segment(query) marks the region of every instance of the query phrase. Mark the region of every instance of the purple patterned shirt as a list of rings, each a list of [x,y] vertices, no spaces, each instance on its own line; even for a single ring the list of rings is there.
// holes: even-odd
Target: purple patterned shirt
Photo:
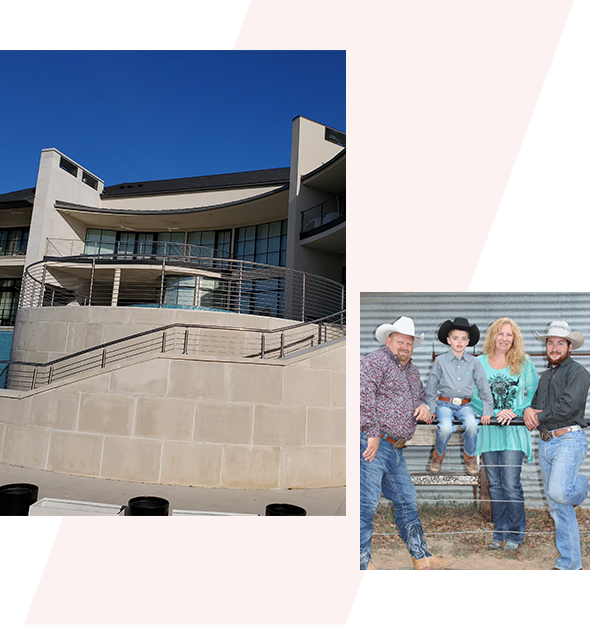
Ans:
[[[394,438],[409,440],[414,435],[416,424],[414,413],[417,407],[425,403],[424,389],[418,369],[410,360],[404,369],[399,360],[385,345],[384,347],[362,358],[360,369],[360,417],[361,429],[366,430],[369,437],[376,437],[383,433]]]

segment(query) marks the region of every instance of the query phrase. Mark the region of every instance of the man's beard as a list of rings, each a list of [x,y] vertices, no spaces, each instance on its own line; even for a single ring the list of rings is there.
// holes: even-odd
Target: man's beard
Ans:
[[[559,364],[567,359],[570,354],[567,351],[565,354],[561,354],[553,356],[547,354],[547,358],[549,362],[551,365],[555,365]]]

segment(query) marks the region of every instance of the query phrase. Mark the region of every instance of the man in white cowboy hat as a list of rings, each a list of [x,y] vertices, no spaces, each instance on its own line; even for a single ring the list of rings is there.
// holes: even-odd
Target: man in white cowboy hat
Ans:
[[[584,337],[580,332],[572,331],[565,321],[553,321],[546,334],[536,333],[537,338],[545,342],[549,368],[541,375],[538,388],[532,400],[531,407],[526,409],[523,416],[525,424],[531,432],[535,428],[540,431],[539,446],[539,463],[550,512],[555,524],[556,545],[560,555],[553,570],[578,570],[582,568],[579,530],[574,507],[582,503],[587,497],[589,486],[588,479],[578,472],[587,451],[587,439],[583,430],[587,425],[584,418],[586,401],[590,385],[590,375],[585,368],[570,357],[571,351],[584,345]]]
[[[360,569],[374,568],[370,563],[373,520],[381,494],[393,502],[396,521],[401,537],[405,541],[417,571],[447,568],[455,559],[432,556],[427,548],[417,510],[416,492],[404,459],[402,449],[406,441],[414,435],[417,419],[430,423],[430,411],[425,403],[424,390],[417,367],[411,362],[412,350],[423,342],[424,334],[416,335],[413,320],[407,317],[402,317],[393,324],[383,324],[378,327],[375,334],[377,340],[383,347],[361,359],[360,414]]]

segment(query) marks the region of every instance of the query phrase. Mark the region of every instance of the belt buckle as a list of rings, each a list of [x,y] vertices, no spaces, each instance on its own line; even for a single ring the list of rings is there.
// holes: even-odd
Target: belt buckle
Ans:
[[[406,441],[403,439],[398,439],[396,443],[393,445],[394,449],[400,449],[405,447],[405,445]]]
[[[456,406],[461,406],[462,404],[462,398],[459,398],[455,397],[451,399],[452,404]]]
[[[552,437],[552,436],[551,432],[545,429],[542,429],[540,433],[541,439],[544,441],[549,441]]]

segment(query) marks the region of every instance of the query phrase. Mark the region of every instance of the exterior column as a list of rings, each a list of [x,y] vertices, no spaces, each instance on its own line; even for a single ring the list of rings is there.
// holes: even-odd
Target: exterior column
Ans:
[[[111,306],[116,308],[118,301],[119,289],[120,285],[121,273],[121,268],[116,268],[114,272],[113,288],[112,293]]]

